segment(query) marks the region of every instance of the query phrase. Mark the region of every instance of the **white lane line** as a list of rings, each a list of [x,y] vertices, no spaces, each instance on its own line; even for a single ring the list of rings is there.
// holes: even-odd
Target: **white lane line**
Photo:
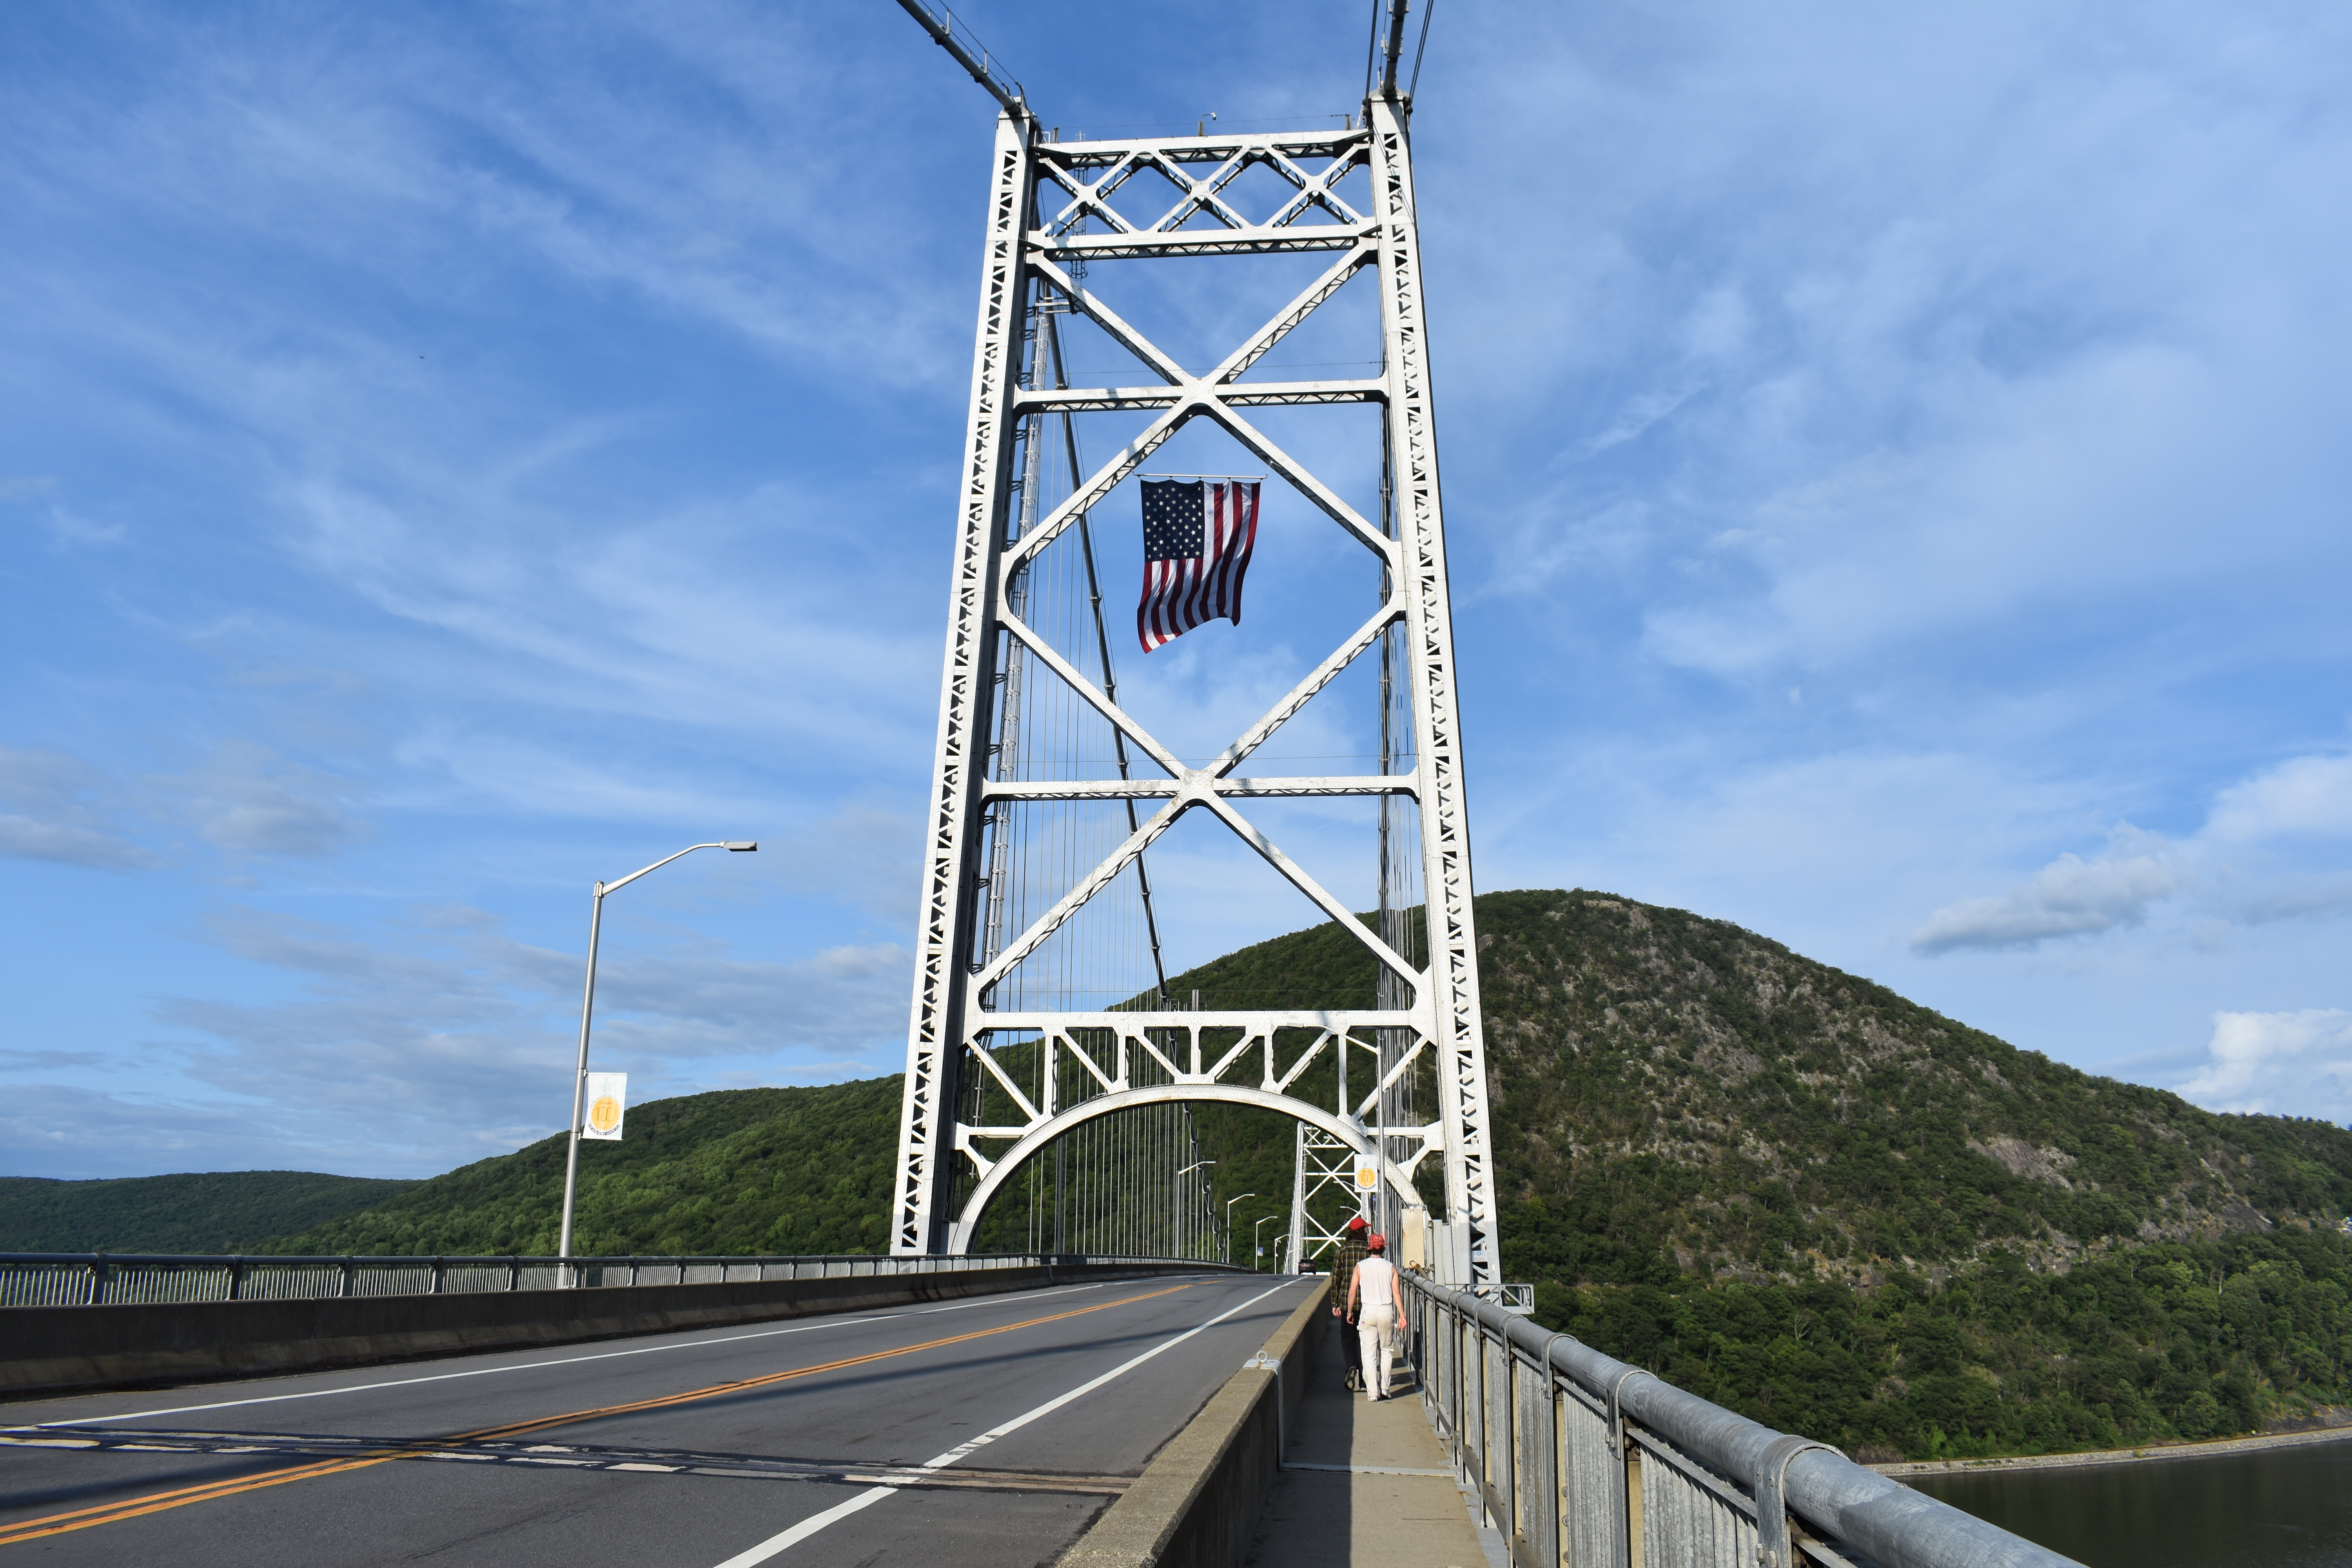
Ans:
[[[719,1564],[717,1568],[751,1568],[772,1558],[833,1524],[861,1510],[899,1489],[890,1486],[877,1486],[817,1514]]]
[[[933,1471],[954,1464],[981,1448],[1072,1403],[1213,1326],[1298,1281],[1291,1279],[1255,1296],[1058,1396],[915,1468]],[[754,1568],[839,1521],[865,1509],[900,1488],[880,1485],[806,1520],[718,1564],[716,1568]]]
[[[36,1426],[7,1428],[17,1431],[58,1428],[89,1428],[131,1420],[401,1387],[511,1372],[523,1372],[786,1335],[824,1329],[868,1324],[990,1304],[1002,1304],[1105,1288],[1108,1281],[1044,1290],[983,1297],[947,1306],[868,1316],[834,1318],[792,1327],[604,1352],[295,1393],[42,1423]]]

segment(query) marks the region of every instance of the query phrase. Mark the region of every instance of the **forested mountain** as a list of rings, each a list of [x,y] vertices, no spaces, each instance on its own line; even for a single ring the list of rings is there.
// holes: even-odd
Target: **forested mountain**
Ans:
[[[2324,1121],[2210,1114],[2166,1092],[2096,1078],[2016,1048],[1726,923],[1591,893],[1500,893],[1479,902],[1508,1272],[1538,1280],[1545,1318],[1756,1417],[1876,1455],[2024,1451],[2221,1435],[2280,1419],[2311,1419],[2352,1395],[2352,1243],[2336,1229],[2352,1205],[2352,1131]]]
[[[84,1181],[61,1181],[32,1177],[0,1177],[0,1251],[221,1254],[250,1250],[265,1239],[369,1206],[417,1184],[292,1171],[192,1173]]]
[[[2218,1435],[2270,1422],[2318,1419],[2352,1399],[2352,1240],[2337,1229],[2352,1205],[2352,1131],[2323,1121],[2210,1114],[2168,1093],[2095,1077],[2012,1047],[1734,926],[1598,892],[1496,892],[1477,900],[1505,1274],[1537,1283],[1539,1318],[1759,1419],[1828,1438],[1863,1457],[2032,1451]],[[729,1091],[633,1107],[627,1142],[583,1145],[579,1250],[605,1253],[877,1251],[883,1246],[900,1084],[897,1077],[820,1089]],[[547,1253],[554,1244],[563,1142],[558,1138],[457,1171],[279,1244],[282,1251]],[[1366,1005],[1374,975],[1366,950],[1336,924],[1253,945],[1170,981],[1205,1005]],[[1222,1200],[1255,1191],[1234,1212],[1244,1256],[1255,1217],[1287,1211],[1291,1123],[1274,1113],[1213,1105],[1195,1111]]]
[[[583,1141],[573,1249],[578,1255],[872,1253],[887,1247],[887,1205],[897,1139],[900,1079],[894,1077],[821,1087],[718,1091],[633,1106],[622,1142]],[[566,1137],[559,1133],[509,1155],[483,1160],[418,1184],[390,1202],[272,1243],[274,1252],[397,1255],[553,1254],[558,1239]]]
[[[2352,1131],[2323,1121],[2207,1113],[2170,1093],[2098,1078],[2017,1048],[1727,923],[1592,893],[1500,893],[1481,900],[1483,988],[1497,1117],[1512,1132],[1497,1152],[1514,1208],[1512,1266],[1556,1277],[1622,1279],[1811,1274],[1871,1283],[1894,1267],[1943,1267],[2004,1251],[2043,1269],[2126,1244],[2335,1225],[2352,1205]]]

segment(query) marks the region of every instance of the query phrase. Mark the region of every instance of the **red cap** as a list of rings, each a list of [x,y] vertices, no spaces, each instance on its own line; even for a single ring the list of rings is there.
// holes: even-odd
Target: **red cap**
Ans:
[[[1358,1215],[1350,1219],[1347,1227],[1350,1231],[1361,1230],[1367,1228],[1367,1222],[1361,1215]]]
[[[1386,1237],[1375,1232],[1368,1238],[1367,1245],[1371,1251],[1379,1251],[1384,1249]]]

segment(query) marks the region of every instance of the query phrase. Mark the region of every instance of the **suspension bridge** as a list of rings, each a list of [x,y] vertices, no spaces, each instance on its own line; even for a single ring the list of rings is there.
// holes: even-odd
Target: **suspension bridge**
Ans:
[[[1428,28],[1402,0],[1375,5],[1361,104],[1314,125],[1065,140],[993,53],[929,0],[900,5],[998,104],[969,418],[962,462],[887,1257],[857,1258],[3,1259],[0,1542],[52,1562],[869,1563],[1430,1563],[1935,1568],[2063,1561],[1862,1468],[1818,1440],[1771,1432],[1529,1321],[1509,1296],[1496,1230],[1460,731],[1410,136],[1411,96]],[[1261,505],[1311,521],[1338,550],[1299,545],[1293,574],[1333,631],[1265,711],[1201,755],[1143,701],[1105,595],[1142,484],[1166,486],[1137,635],[1146,651],[1239,610]],[[1171,985],[1168,836],[1188,821],[1224,833],[1362,951],[1362,994],[1343,1000]],[[1406,1266],[1403,1400],[1361,1409],[1340,1388],[1317,1259],[1355,1212],[1394,1238]],[[1282,1120],[1292,1159],[1280,1275],[1231,1269],[1200,1114],[1211,1104]],[[1249,298],[1223,276],[1290,266],[1291,286],[1203,363],[1146,318],[1153,268],[1206,274],[1182,300]],[[1306,712],[1360,748],[1356,772],[1283,772],[1276,742]],[[1340,378],[1294,379],[1276,350],[1339,317],[1359,332]],[[1327,882],[1295,846],[1303,802],[1361,829]],[[1270,410],[1368,409],[1301,457]],[[1165,474],[1146,466],[1174,450],[1225,471]],[[1181,939],[1222,952],[1223,929],[1193,917]]]

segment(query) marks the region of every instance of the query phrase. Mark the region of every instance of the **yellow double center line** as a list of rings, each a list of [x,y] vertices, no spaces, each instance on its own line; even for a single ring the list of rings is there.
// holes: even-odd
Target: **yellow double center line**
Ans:
[[[0,1546],[20,1542],[285,1484],[447,1451],[454,1445],[509,1437],[592,1419],[677,1405],[981,1339],[1134,1303],[1190,1289],[1182,1285],[991,1328],[656,1397],[592,1408],[387,1447],[378,1447],[353,1455],[252,1477],[232,1479],[0,1526]]]

